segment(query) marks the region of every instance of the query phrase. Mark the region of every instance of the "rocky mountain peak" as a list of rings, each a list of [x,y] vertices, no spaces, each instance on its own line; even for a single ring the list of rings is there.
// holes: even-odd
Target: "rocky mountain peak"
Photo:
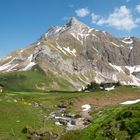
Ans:
[[[81,24],[80,20],[79,22],[75,17],[72,17],[69,22],[68,24],[71,26],[78,24]]]
[[[73,16],[67,24],[65,24],[69,27],[70,25],[71,27],[74,26],[88,26],[78,20],[78,19],[74,17]]]
[[[42,35],[41,39],[46,39],[53,36],[57,36],[64,32],[69,30],[70,29],[74,29],[74,31],[78,31],[82,29],[83,28],[87,28],[88,26],[83,23],[79,21],[74,17],[72,17],[68,23],[61,27],[60,26],[50,27],[44,35],[43,33],[43,37]]]

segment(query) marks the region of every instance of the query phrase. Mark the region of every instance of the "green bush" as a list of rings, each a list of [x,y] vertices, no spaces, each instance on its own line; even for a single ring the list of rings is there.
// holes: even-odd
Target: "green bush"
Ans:
[[[88,90],[89,91],[96,91],[105,90],[105,88],[114,86],[117,87],[122,85],[118,82],[116,83],[103,83],[99,84],[95,82],[90,82],[92,83],[88,84],[84,90],[84,91]]]

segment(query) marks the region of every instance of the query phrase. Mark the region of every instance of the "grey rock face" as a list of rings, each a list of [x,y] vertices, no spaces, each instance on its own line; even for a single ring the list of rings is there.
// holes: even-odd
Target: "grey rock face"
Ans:
[[[125,85],[135,85],[140,86],[140,75],[139,77],[140,69],[140,40],[134,37],[120,38],[115,37],[106,32],[97,30],[89,27],[79,21],[75,18],[72,18],[69,23],[68,23],[62,27],[55,27],[49,28],[47,32],[43,34],[41,38],[37,42],[26,48],[15,52],[10,54],[4,58],[0,60],[0,71],[3,72],[18,71],[27,70],[31,69],[34,65],[38,64],[42,68],[46,74],[50,71],[56,75],[56,77],[60,76],[67,80],[74,86],[76,90],[79,90],[92,81],[101,82],[116,82],[118,81]]]

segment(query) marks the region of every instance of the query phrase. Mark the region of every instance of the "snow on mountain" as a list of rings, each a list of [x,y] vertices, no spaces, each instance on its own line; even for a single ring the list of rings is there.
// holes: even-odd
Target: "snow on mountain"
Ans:
[[[28,47],[24,49],[18,50],[1,59],[0,60],[0,72],[5,73],[5,72],[20,71],[26,71],[37,65],[46,73],[46,75],[50,72],[54,74],[58,79],[62,77],[72,85],[76,90],[81,89],[86,86],[86,84],[92,81],[96,81],[97,83],[108,82],[119,82],[125,85],[135,85],[140,86],[140,40],[136,38],[132,37],[127,37],[122,39],[115,37],[110,34],[106,32],[91,28],[77,20],[76,18],[72,18],[68,23],[61,27],[58,26],[49,28],[47,32],[43,34],[39,40]],[[52,82],[50,85],[56,84],[58,87],[60,83],[59,83]]]
[[[0,66],[0,71],[5,71],[3,70],[9,71],[9,67],[11,69],[10,67],[12,66],[13,67],[11,63],[16,59],[14,57],[12,60],[7,63]],[[9,58],[10,58],[10,57],[9,56]],[[7,57],[7,59],[8,59],[8,58]]]
[[[125,66],[130,72],[131,74],[135,72],[140,72],[140,65],[135,65],[137,66]]]
[[[33,54],[32,54],[28,57],[27,61],[29,61],[26,67],[22,69],[24,71],[29,70],[35,65],[37,64],[34,62],[33,61]]]
[[[60,27],[56,26],[57,27],[52,27],[48,29],[48,31],[44,34],[43,38],[47,39],[47,38],[60,34],[66,30],[68,28],[64,27]]]
[[[129,44],[129,45],[133,43],[133,41],[131,37],[129,36],[130,37],[125,37],[122,41],[123,43],[128,44]]]

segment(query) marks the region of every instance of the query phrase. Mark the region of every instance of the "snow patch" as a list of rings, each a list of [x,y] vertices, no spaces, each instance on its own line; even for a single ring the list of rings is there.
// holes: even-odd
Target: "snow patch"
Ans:
[[[102,31],[103,34],[106,35],[106,31]]]
[[[83,41],[79,39],[77,34],[75,33],[71,33],[72,36],[77,40],[81,42],[82,45],[83,43]]]
[[[98,32],[100,31],[96,29],[95,31]]]
[[[7,71],[8,72],[12,71],[12,69],[13,69],[17,66],[19,65],[17,64],[13,65],[15,66],[10,67]]]
[[[110,87],[104,89],[107,91],[110,91],[115,89],[115,86]]]
[[[81,44],[83,44],[83,40],[86,40],[87,38],[90,34],[88,33],[71,33],[72,36],[77,40],[81,42]]]
[[[130,36],[125,38],[122,40],[123,43],[128,44],[132,44],[133,42],[133,41]]]
[[[92,108],[91,107],[89,104],[84,104],[86,105],[82,105],[82,111],[88,111]]]
[[[109,65],[115,69],[120,72],[121,72],[125,73],[124,72],[122,68],[122,66],[112,65],[114,64],[109,63]]]
[[[76,28],[74,32],[71,32],[71,35],[77,40],[81,42],[82,45],[83,43],[83,41],[87,39],[87,37],[91,35],[91,32],[95,29],[91,28],[88,28],[88,31],[84,26],[84,29],[81,25],[81,27],[78,27],[80,28],[76,30]],[[95,36],[96,36],[96,35],[95,34]]]
[[[37,64],[34,62],[30,62],[26,67],[22,69],[24,71],[29,70],[35,65]]]
[[[140,72],[140,65],[136,65],[136,66],[131,67],[133,66],[124,66],[130,71],[131,75],[133,72]]]
[[[67,48],[63,47],[63,48],[59,46],[58,42],[56,42],[56,45],[58,46],[56,46],[58,50],[59,50],[66,55],[67,55],[68,52],[71,56],[72,55],[76,56],[77,53],[75,49],[70,50],[70,48],[68,46]]]
[[[57,46],[56,46],[60,51],[66,55],[68,54],[59,46],[58,42],[56,42]]]
[[[133,48],[133,46],[130,46],[130,50],[134,49]]]
[[[65,48],[64,46],[63,48],[64,50],[70,54],[76,56],[76,52],[77,53],[75,49],[71,50],[70,49],[69,47]]]
[[[33,61],[33,54],[32,54],[28,57],[27,61],[29,61],[28,65],[24,68],[21,70],[24,71],[29,70],[35,65],[37,64],[34,62]]]
[[[38,42],[37,45],[40,45],[42,43]]]
[[[125,105],[134,104],[140,102],[140,99],[135,100],[127,101],[121,103],[119,104]]]
[[[134,75],[130,75],[130,78],[134,81],[130,83],[128,84],[131,85],[140,86],[140,79],[136,78]]]
[[[92,28],[90,28],[88,32],[89,34],[95,29]]]
[[[124,45],[121,45],[121,47],[124,47]]]
[[[64,27],[60,27],[56,26],[57,27],[52,27],[48,29],[48,31],[44,34],[44,38],[47,39],[49,37],[54,36],[63,32],[66,30],[66,27],[62,26]]]
[[[11,65],[11,64],[15,59],[14,57],[12,60],[5,64],[1,66],[0,67],[0,71],[2,71],[8,69]]]

